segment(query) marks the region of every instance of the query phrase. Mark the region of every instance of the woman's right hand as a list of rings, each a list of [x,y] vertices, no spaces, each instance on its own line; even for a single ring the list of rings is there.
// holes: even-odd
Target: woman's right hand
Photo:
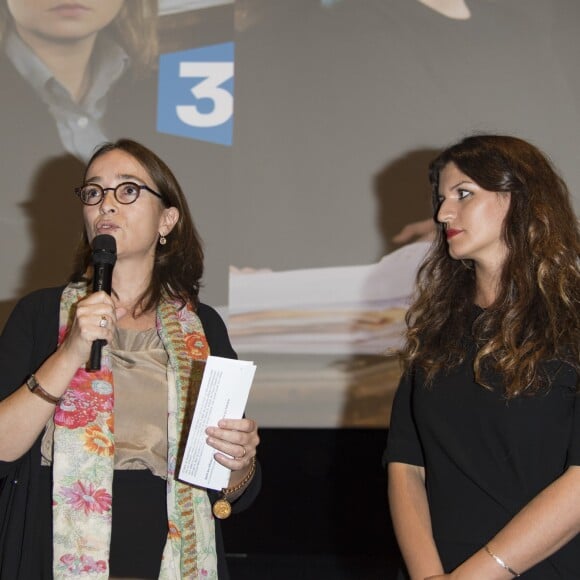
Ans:
[[[60,348],[61,352],[70,356],[81,366],[89,360],[91,348],[94,341],[100,339],[110,342],[117,324],[117,320],[125,314],[125,309],[116,308],[111,297],[105,292],[101,291],[89,295],[77,303],[72,325]]]
[[[78,302],[71,328],[61,346],[35,371],[36,379],[45,391],[56,398],[62,397],[78,369],[89,361],[91,348],[94,340],[101,339],[111,341],[118,319],[126,314],[126,309],[116,308],[110,296],[104,292],[97,292]],[[12,461],[18,458],[30,448],[45,426],[47,421],[54,411],[54,405],[30,392],[25,383],[0,403],[0,461]]]

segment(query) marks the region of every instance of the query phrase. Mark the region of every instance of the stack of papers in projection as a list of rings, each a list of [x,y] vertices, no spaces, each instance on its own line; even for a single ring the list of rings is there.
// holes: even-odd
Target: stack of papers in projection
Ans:
[[[370,265],[321,268],[278,272],[262,271],[246,273],[231,273],[230,278],[229,317],[228,329],[235,348],[240,352],[326,354],[344,355],[359,354],[381,355],[400,346],[406,312],[418,268],[429,246],[425,241],[404,247],[384,257],[380,262]]]

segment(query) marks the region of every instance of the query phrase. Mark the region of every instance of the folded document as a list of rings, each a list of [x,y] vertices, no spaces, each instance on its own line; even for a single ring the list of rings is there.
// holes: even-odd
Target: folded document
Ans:
[[[207,360],[179,474],[180,480],[205,488],[218,490],[227,487],[231,471],[217,462],[214,458],[216,450],[207,444],[205,431],[208,426],[216,426],[221,418],[242,419],[256,368],[253,362],[210,356]]]

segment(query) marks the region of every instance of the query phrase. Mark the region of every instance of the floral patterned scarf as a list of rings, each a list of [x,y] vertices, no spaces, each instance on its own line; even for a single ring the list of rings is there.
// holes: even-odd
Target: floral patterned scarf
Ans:
[[[53,537],[54,549],[53,572],[55,579],[84,577],[97,580],[109,578],[108,561],[112,519],[112,486],[114,466],[114,384],[108,347],[104,347],[100,371],[88,372],[82,367],[77,371],[54,414],[53,485]],[[168,537],[163,554],[160,579],[169,580],[217,578],[217,563],[214,524],[206,491],[183,483],[174,478],[180,443],[186,436],[182,429],[195,403],[203,371],[203,363],[210,352],[200,320],[189,305],[183,308],[172,300],[163,300],[157,310],[156,327],[168,355],[168,461],[167,486]],[[76,303],[87,294],[87,285],[69,284],[62,293],[60,310],[59,345],[63,341],[70,327]]]

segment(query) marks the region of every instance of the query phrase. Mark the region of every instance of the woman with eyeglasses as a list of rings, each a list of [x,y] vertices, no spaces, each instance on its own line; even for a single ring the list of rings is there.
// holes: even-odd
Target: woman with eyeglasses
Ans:
[[[126,139],[101,146],[88,162],[82,185],[75,190],[82,204],[84,229],[71,282],[67,286],[36,291],[19,302],[0,337],[0,513],[3,517],[0,540],[0,577],[13,579],[86,577],[95,578],[228,578],[219,521],[211,513],[218,494],[178,482],[175,472],[187,431],[187,417],[195,404],[201,378],[202,362],[209,354],[235,358],[223,321],[212,308],[199,302],[198,295],[203,269],[203,250],[181,188],[167,165],[146,147]],[[247,418],[223,421],[207,430],[207,443],[215,449],[215,460],[231,470],[229,485],[222,493],[236,510],[247,508],[259,491],[260,477],[255,455],[259,439],[255,421]],[[118,250],[110,294],[92,291],[91,242],[100,234],[113,235]],[[95,340],[107,341],[100,371],[88,371],[86,365]]]
[[[580,400],[578,396],[580,369],[580,233],[567,187],[544,154],[531,144],[511,136],[474,135],[446,149],[429,166],[437,234],[429,253],[417,276],[417,295],[407,314],[406,343],[401,354],[406,368],[394,401],[385,460],[388,465],[390,509],[396,535],[411,579],[439,578],[500,580],[515,577],[540,580],[580,578]]]

